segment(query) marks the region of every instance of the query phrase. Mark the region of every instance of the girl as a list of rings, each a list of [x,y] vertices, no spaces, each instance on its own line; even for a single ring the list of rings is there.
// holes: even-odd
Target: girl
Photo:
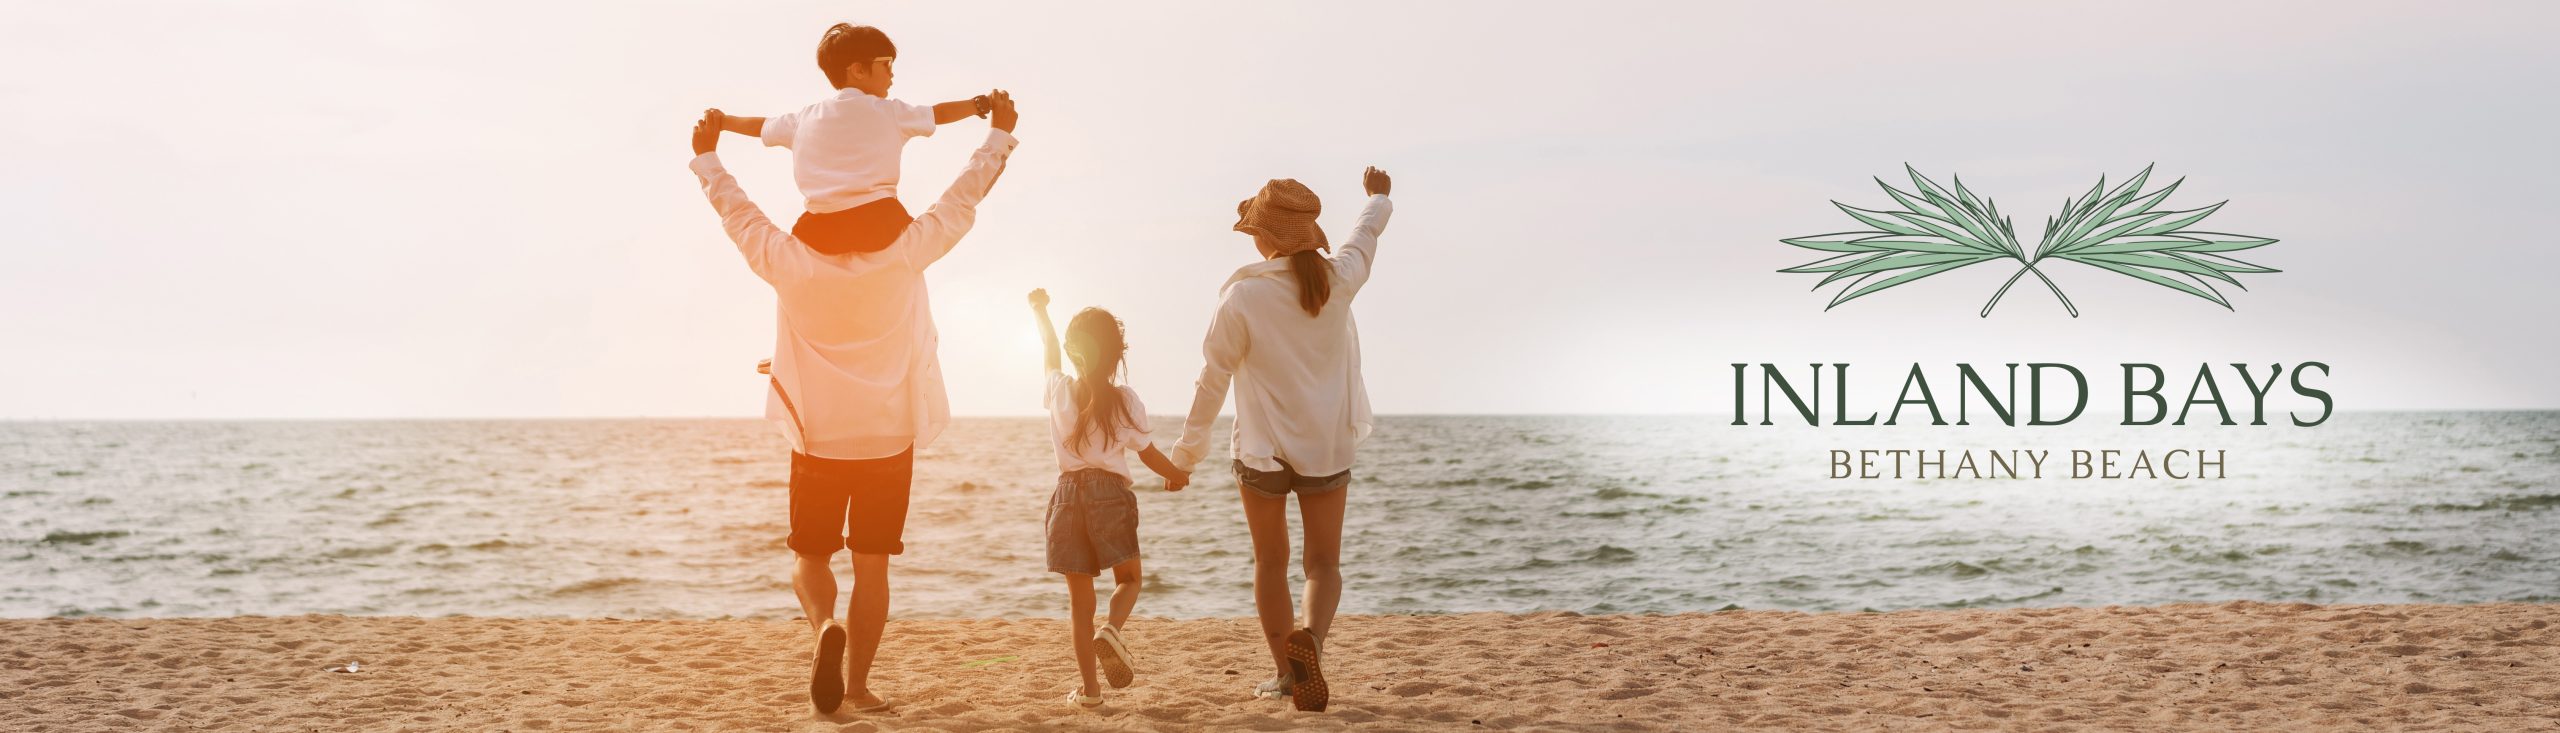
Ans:
[[[1067,695],[1070,702],[1088,708],[1102,702],[1096,678],[1097,662],[1114,688],[1127,687],[1134,679],[1134,661],[1120,633],[1138,597],[1142,577],[1136,531],[1138,516],[1124,453],[1135,447],[1146,465],[1166,479],[1166,491],[1180,491],[1187,483],[1188,473],[1177,469],[1149,443],[1145,409],[1134,391],[1113,381],[1122,368],[1125,346],[1121,322],[1101,308],[1085,308],[1070,321],[1064,349],[1078,371],[1072,380],[1061,372],[1060,341],[1047,312],[1048,296],[1043,288],[1029,294],[1042,334],[1046,381],[1044,400],[1050,413],[1053,442],[1061,473],[1049,503],[1045,522],[1049,570],[1064,575],[1070,595],[1072,646],[1081,677],[1080,686]],[[1106,568],[1115,578],[1107,624],[1098,634],[1092,624],[1096,601],[1092,580]]]

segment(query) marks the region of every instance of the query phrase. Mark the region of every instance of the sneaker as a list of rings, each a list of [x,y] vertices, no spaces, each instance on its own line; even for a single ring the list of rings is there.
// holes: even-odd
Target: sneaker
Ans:
[[[1311,631],[1302,628],[1290,634],[1286,641],[1286,653],[1294,680],[1289,691],[1293,704],[1299,711],[1320,712],[1327,708],[1329,693],[1320,664],[1321,648]]]
[[[1106,625],[1097,632],[1095,639],[1098,649],[1097,660],[1111,688],[1126,688],[1134,681],[1134,659],[1117,629]]]
[[[841,705],[844,693],[843,662],[848,635],[845,627],[833,620],[828,620],[817,633],[817,647],[813,655],[813,665],[809,697],[819,714],[833,714]]]

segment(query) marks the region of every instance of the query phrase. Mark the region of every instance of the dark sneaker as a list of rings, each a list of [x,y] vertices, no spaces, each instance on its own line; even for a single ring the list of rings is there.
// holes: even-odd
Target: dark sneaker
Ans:
[[[841,706],[845,689],[843,681],[843,661],[848,637],[847,630],[836,621],[828,620],[819,630],[816,650],[813,655],[813,664],[810,688],[810,698],[816,710],[821,714],[833,714]]]

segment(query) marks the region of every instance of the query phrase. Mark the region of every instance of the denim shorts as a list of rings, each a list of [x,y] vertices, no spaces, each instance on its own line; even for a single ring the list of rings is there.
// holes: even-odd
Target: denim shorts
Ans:
[[[1137,534],[1138,512],[1128,479],[1107,470],[1088,468],[1062,474],[1051,497],[1045,521],[1048,566],[1051,572],[1094,576],[1139,556]]]
[[[1240,486],[1264,498],[1283,499],[1293,491],[1303,496],[1321,494],[1347,487],[1352,475],[1349,469],[1327,476],[1302,476],[1285,462],[1274,459],[1282,465],[1278,471],[1263,471],[1251,468],[1239,460],[1232,463]]]

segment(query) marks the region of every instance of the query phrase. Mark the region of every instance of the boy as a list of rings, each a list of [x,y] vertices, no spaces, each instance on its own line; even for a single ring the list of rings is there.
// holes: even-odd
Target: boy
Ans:
[[[712,109],[710,113],[723,131],[762,138],[764,144],[793,150],[795,181],[806,199],[805,210],[791,229],[792,236],[824,255],[882,251],[915,221],[895,195],[902,147],[910,138],[932,135],[937,126],[988,113],[988,96],[924,107],[888,98],[897,48],[879,28],[838,23],[826,31],[817,52],[818,65],[837,91],[833,96],[795,112],[769,118],[728,116]]]

